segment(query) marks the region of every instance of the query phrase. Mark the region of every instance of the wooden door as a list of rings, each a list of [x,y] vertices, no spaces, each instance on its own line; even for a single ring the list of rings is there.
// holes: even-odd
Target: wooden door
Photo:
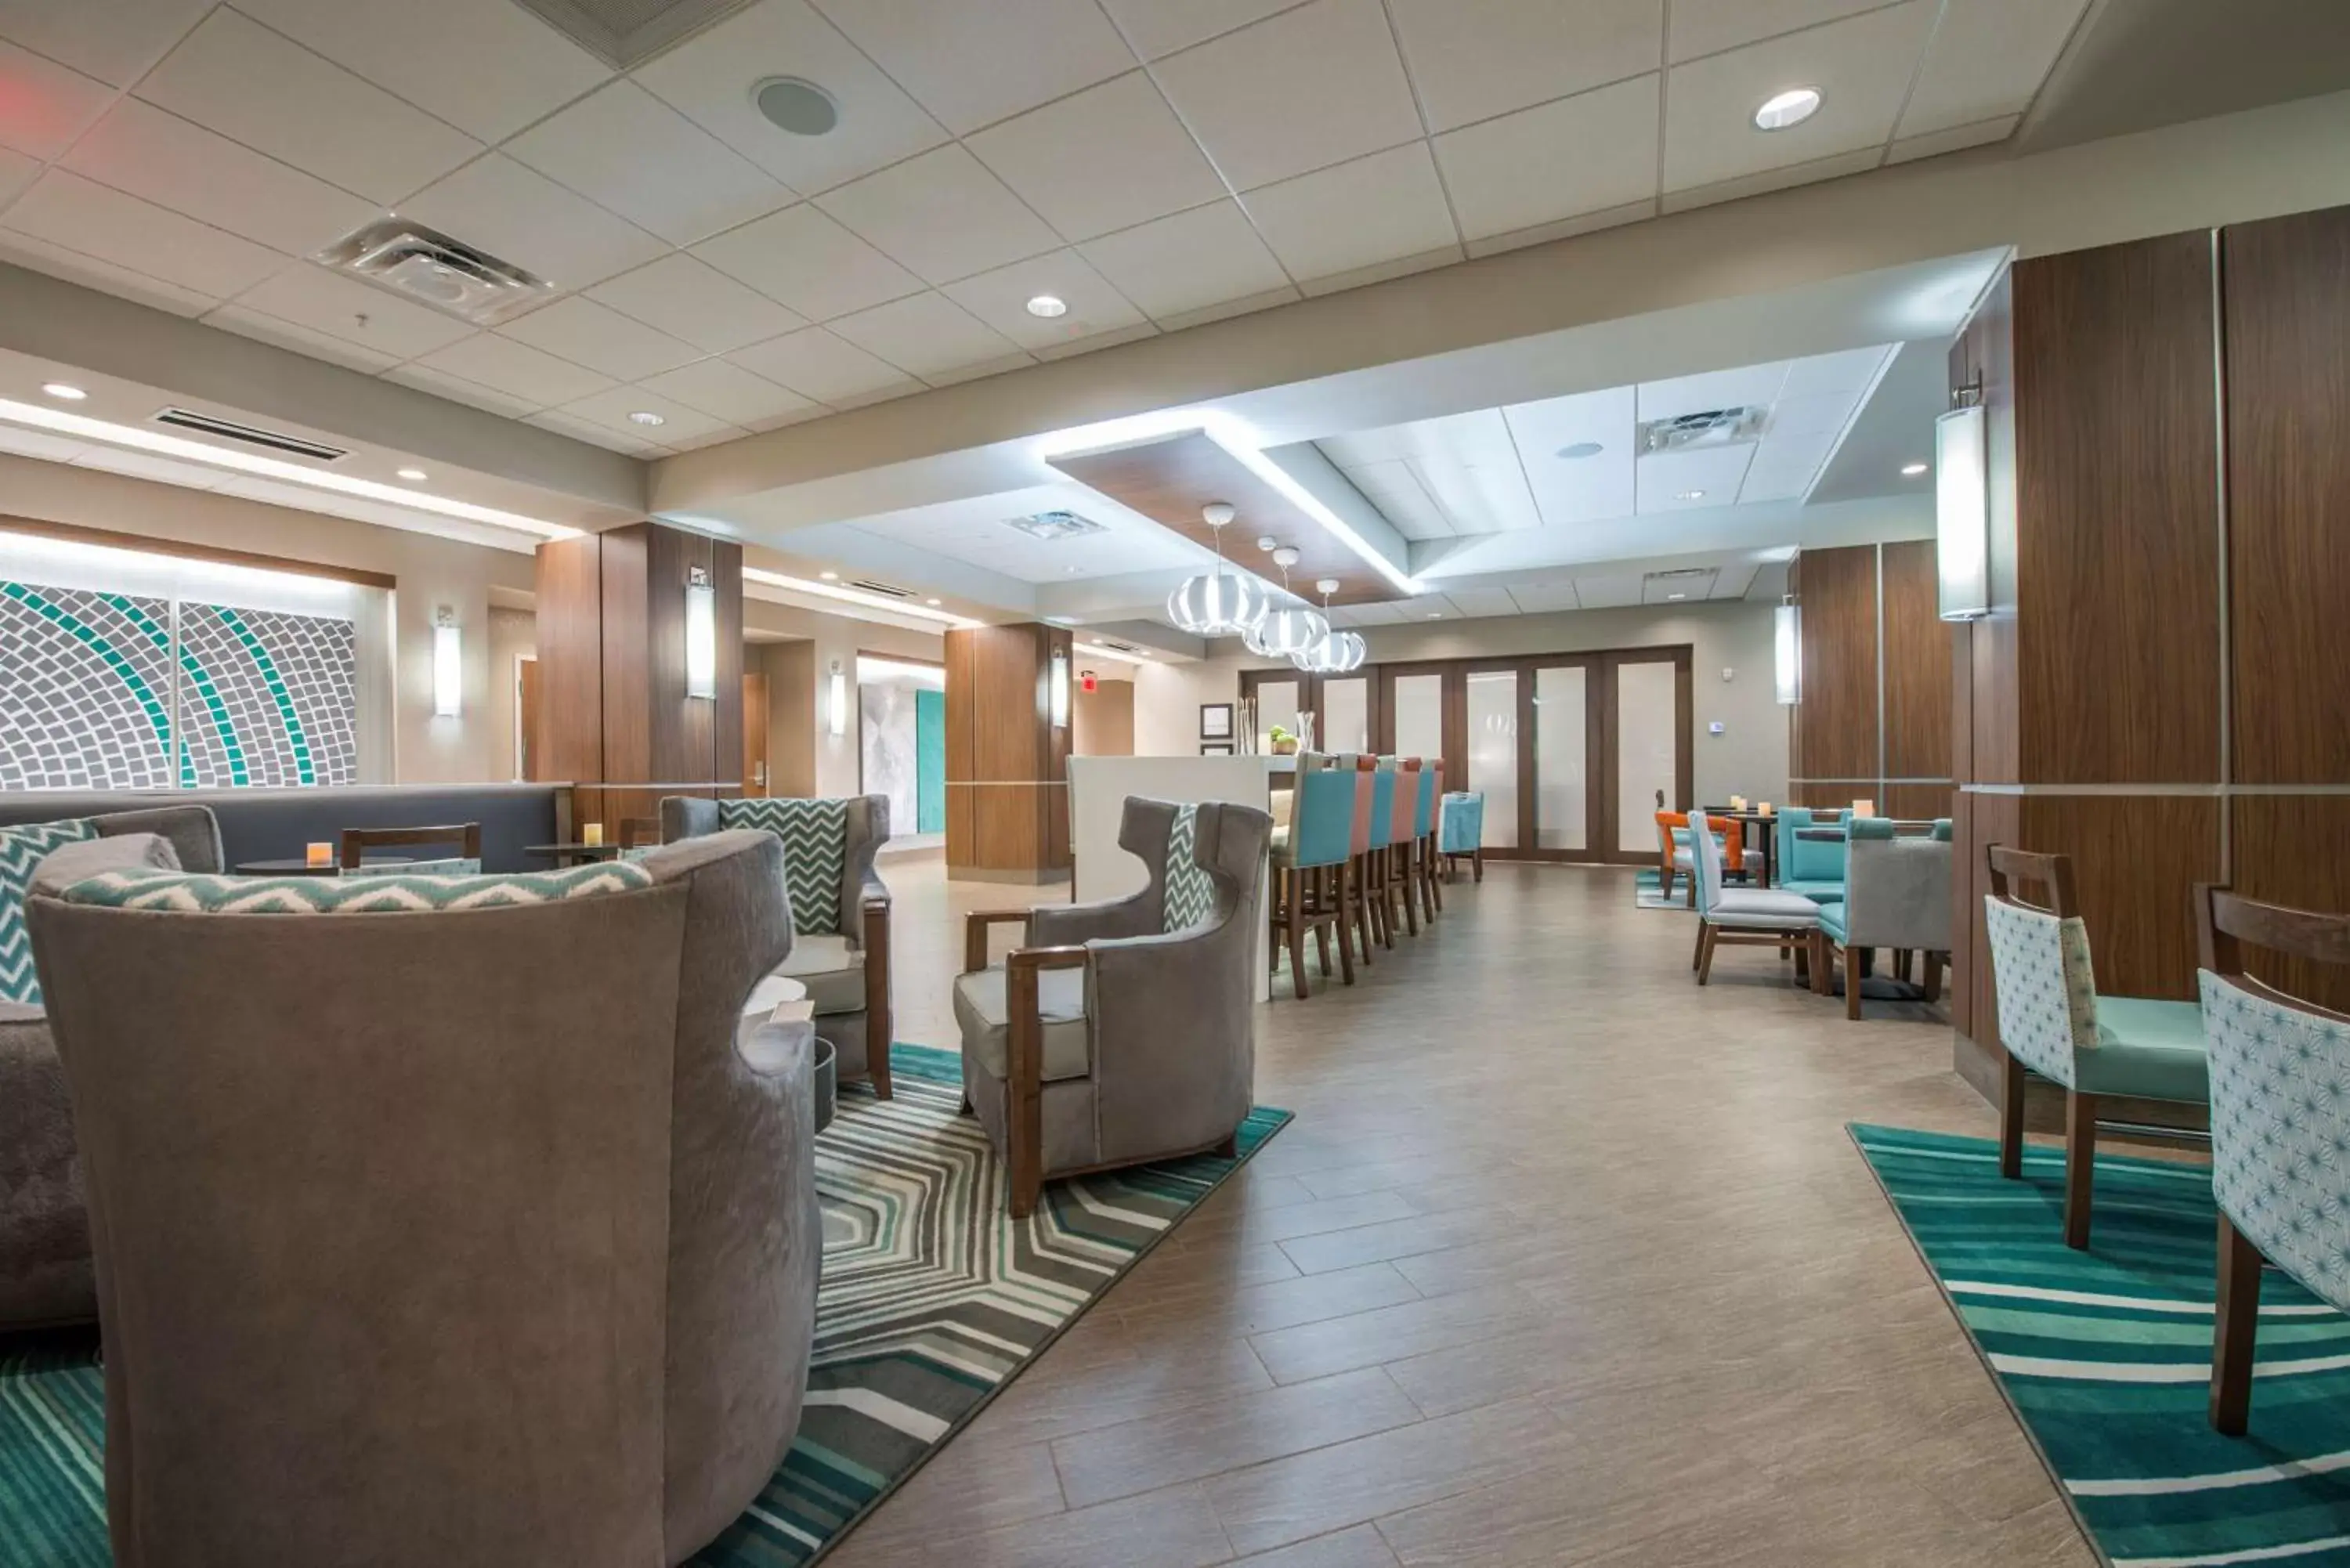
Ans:
[[[536,657],[517,659],[516,693],[516,740],[515,777],[525,781],[540,778],[538,764],[541,754],[539,721],[540,715],[539,664]]]
[[[770,779],[768,758],[769,715],[767,676],[762,671],[748,671],[743,675],[743,793],[745,797],[762,797],[769,794]]]

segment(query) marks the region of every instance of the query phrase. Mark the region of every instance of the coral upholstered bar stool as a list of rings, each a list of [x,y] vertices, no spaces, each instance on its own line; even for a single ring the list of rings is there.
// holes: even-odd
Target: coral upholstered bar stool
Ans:
[[[1351,864],[1341,909],[1353,920],[1359,941],[1358,950],[1363,964],[1371,964],[1376,940],[1370,884],[1374,815],[1376,812],[1377,758],[1363,754],[1345,754],[1336,758],[1334,766],[1343,774],[1351,774],[1355,788],[1355,804],[1351,817],[1349,849]]]
[[[1387,892],[1389,901],[1388,920],[1391,933],[1395,921],[1394,908],[1399,904],[1407,931],[1415,936],[1419,934],[1420,920],[1415,888],[1416,876],[1412,856],[1422,765],[1419,758],[1394,758],[1395,782],[1391,792],[1387,826],[1388,851],[1386,857]]]

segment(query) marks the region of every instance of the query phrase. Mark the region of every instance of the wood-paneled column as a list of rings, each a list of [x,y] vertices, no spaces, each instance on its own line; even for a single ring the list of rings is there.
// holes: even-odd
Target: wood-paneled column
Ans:
[[[1055,723],[1052,702],[1053,663],[1056,656],[1073,682],[1071,635],[1066,628],[1035,622],[950,630],[946,634],[946,855],[950,877],[1025,883],[1056,880],[1071,868],[1066,769],[1071,736],[1066,714]]]
[[[1929,819],[1950,815],[1953,788],[1950,759],[1951,633],[1938,618],[1935,543],[1923,540],[1804,551],[1790,570],[1790,590],[1802,610],[1802,694],[1790,711],[1790,805],[1840,808],[1861,797],[1873,800],[1881,815]]]

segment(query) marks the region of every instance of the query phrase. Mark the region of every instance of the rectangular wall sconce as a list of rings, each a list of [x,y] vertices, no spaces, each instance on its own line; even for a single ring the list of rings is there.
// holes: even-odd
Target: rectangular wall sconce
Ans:
[[[1986,410],[1977,401],[1942,414],[1936,423],[1937,476],[1937,533],[1939,619],[1966,622],[1990,614],[1988,476],[1987,472]]]
[[[444,606],[436,608],[433,630],[433,687],[435,717],[461,717],[463,678],[461,634],[454,608]]]
[[[1069,665],[1066,654],[1056,649],[1050,655],[1049,674],[1050,722],[1054,728],[1065,728],[1068,725],[1070,710]]]
[[[845,736],[847,719],[847,683],[841,661],[836,659],[831,662],[828,681],[828,726],[830,734],[837,738]]]
[[[686,590],[685,642],[686,695],[690,698],[712,699],[716,697],[716,660],[715,590],[708,569],[699,566],[690,567]]]
[[[1801,701],[1801,635],[1800,607],[1790,600],[1773,608],[1773,653],[1776,701],[1783,705],[1794,705]]]

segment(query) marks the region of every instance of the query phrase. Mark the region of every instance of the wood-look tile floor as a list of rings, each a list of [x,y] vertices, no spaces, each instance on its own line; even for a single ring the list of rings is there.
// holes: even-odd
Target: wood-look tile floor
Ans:
[[[1950,1027],[1937,1011],[1873,1002],[1863,1023],[1800,990],[1768,950],[1723,950],[1708,989],[1694,985],[1687,917],[1633,909],[1628,872],[1493,865],[1482,885],[1454,884],[1444,917],[1361,976],[1259,1011],[1257,1096],[1298,1118],[1025,1373],[830,1559],[839,1568],[940,1561],[974,1568],[1174,1568],[1242,1561],[1265,1568],[1607,1564],[2090,1565],[2094,1559],[1843,1130],[1854,1119],[1991,1136],[1992,1114],[1950,1070]],[[1019,905],[1024,890],[945,882],[933,862],[893,866],[900,1038],[953,1046],[948,985],[960,962],[962,911]]]

